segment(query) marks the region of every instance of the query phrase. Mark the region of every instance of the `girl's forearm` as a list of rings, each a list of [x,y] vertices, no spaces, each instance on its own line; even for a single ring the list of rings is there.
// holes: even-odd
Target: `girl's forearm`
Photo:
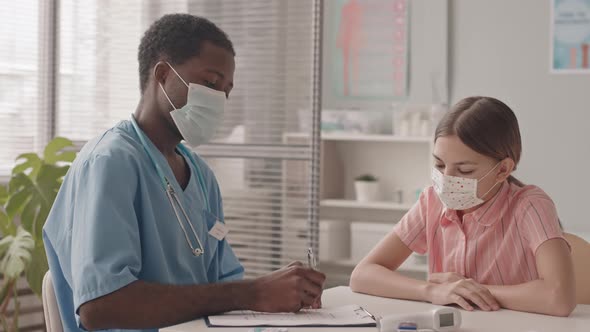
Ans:
[[[397,272],[380,265],[372,263],[364,263],[356,267],[351,276],[350,286],[353,291],[373,295],[392,298],[430,302],[429,295],[430,284],[425,281],[413,279],[405,276]]]
[[[556,316],[569,316],[576,306],[575,299],[575,294],[568,294],[568,287],[564,287],[556,283],[551,283],[540,279],[517,285],[503,286],[492,285],[486,286],[502,307],[513,310],[530,312]]]

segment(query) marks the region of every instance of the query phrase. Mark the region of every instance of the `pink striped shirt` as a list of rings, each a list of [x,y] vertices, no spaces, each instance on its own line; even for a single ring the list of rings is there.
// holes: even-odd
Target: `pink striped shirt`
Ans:
[[[421,195],[419,200],[395,227],[394,231],[410,249],[421,254],[427,253],[429,257],[429,273],[454,272],[473,279],[479,283],[491,285],[512,285],[538,279],[535,254],[540,245],[550,239],[563,237],[554,203],[544,191],[535,186],[521,187],[505,182],[498,193],[476,210],[463,216],[463,223],[459,218],[456,211],[445,208],[432,187],[427,188]]]

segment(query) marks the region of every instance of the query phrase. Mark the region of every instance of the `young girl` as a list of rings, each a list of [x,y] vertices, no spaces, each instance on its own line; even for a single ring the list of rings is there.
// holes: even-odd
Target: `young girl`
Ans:
[[[467,310],[473,310],[474,306],[487,311],[503,308],[567,317],[575,307],[575,285],[569,245],[563,238],[554,204],[548,195],[537,186],[525,186],[511,175],[519,161],[521,153],[521,140],[517,120],[511,109],[499,100],[487,97],[470,97],[459,102],[443,117],[435,132],[433,180],[433,186],[426,189],[413,207],[394,228],[358,265],[352,273],[350,284],[352,291],[387,297],[431,302],[439,305],[456,304]],[[414,280],[395,271],[413,252],[429,255],[429,281]]]

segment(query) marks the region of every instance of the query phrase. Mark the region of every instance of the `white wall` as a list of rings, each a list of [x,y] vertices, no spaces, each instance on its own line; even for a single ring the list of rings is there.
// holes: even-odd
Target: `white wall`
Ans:
[[[526,183],[535,184],[544,189],[554,200],[563,223],[567,230],[590,232],[590,216],[587,212],[590,197],[590,75],[553,75],[549,73],[550,41],[550,0],[451,0],[449,9],[450,61],[450,94],[452,103],[468,95],[486,95],[496,97],[505,102],[514,110],[519,120],[523,142],[523,156],[517,176]]]

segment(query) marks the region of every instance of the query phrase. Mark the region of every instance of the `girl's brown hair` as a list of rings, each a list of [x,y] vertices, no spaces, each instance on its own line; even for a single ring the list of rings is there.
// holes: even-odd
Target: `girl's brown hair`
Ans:
[[[515,164],[515,170],[521,156],[522,148],[521,138],[517,118],[511,109],[504,103],[494,98],[488,97],[475,96],[463,99],[454,105],[442,118],[435,131],[435,142],[439,137],[456,135],[463,143],[476,152],[500,161],[506,158],[511,158]],[[525,185],[511,175],[507,180],[519,186]]]

